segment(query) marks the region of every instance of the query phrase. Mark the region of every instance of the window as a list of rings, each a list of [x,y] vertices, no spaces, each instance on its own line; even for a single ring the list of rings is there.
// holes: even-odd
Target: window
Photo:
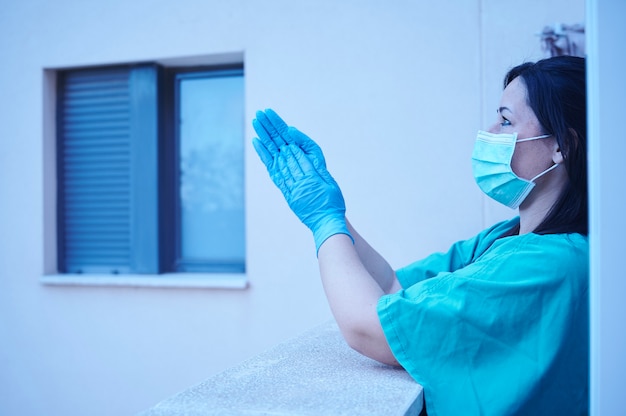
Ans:
[[[165,68],[155,64],[147,64],[62,71],[58,73],[57,94],[57,262],[60,273],[101,274],[151,274],[173,272],[241,273],[245,271],[244,186],[243,179],[244,113],[242,67]]]

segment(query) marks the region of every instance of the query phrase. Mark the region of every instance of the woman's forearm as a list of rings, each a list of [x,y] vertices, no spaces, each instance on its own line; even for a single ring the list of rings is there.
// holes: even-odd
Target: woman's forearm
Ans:
[[[322,281],[331,310],[344,337],[350,346],[364,355],[381,362],[392,365],[398,365],[390,349],[381,326],[377,312],[378,299],[386,293],[364,266],[350,238],[344,234],[336,234],[327,239],[322,245],[318,253],[318,259]]]
[[[396,277],[395,272],[385,259],[374,249],[367,243],[346,218],[347,226],[354,239],[354,246],[363,265],[372,277],[377,281],[379,285],[385,293],[396,293],[401,287]]]

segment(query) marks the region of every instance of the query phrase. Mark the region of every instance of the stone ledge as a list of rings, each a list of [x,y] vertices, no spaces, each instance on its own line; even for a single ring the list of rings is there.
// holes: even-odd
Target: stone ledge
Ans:
[[[423,389],[404,370],[384,365],[360,355],[347,346],[334,322],[330,322],[314,328],[298,337],[294,338],[163,401],[139,416],[149,416],[250,415],[346,415],[364,416],[371,415],[400,416],[419,415],[423,402]]]

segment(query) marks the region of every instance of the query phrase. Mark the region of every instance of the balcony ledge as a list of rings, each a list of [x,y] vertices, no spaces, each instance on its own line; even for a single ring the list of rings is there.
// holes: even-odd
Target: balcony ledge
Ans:
[[[404,370],[384,365],[360,355],[347,346],[334,322],[328,322],[217,375],[170,398],[139,414],[138,416],[255,415],[372,415],[399,416],[420,415],[423,403],[423,389]]]

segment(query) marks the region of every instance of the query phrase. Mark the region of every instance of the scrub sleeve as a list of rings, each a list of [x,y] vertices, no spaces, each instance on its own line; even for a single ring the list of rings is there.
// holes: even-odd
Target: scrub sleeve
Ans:
[[[517,223],[518,218],[492,226],[472,239],[457,243],[446,253],[433,255],[396,272],[403,289],[395,294],[383,296],[378,303],[378,314],[388,342],[397,360],[424,389],[427,411],[430,416],[460,415],[586,414],[588,406],[588,238],[577,234],[538,235],[532,234],[497,238]]]

